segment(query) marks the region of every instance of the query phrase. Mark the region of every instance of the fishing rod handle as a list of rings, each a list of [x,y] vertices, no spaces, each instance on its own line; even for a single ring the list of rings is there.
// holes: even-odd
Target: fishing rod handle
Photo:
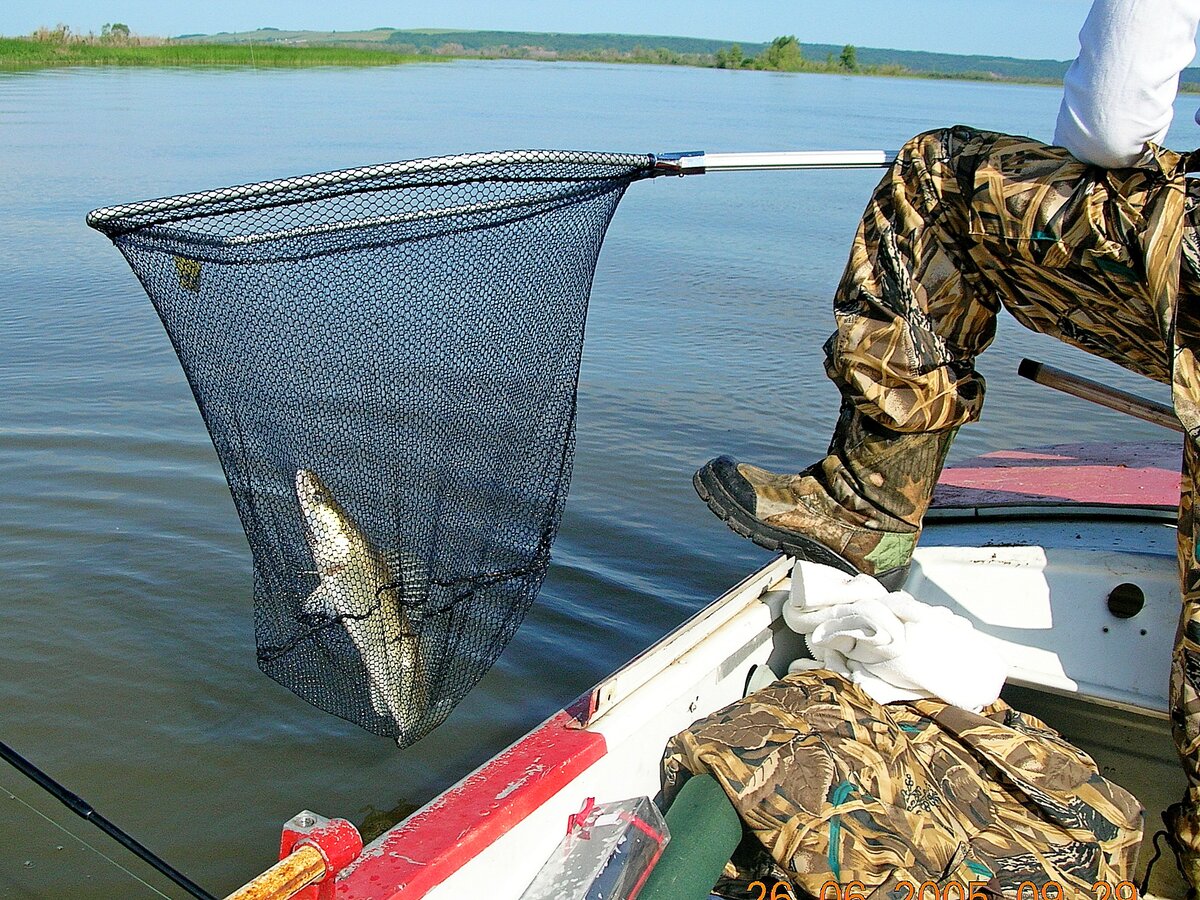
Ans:
[[[1019,363],[1018,374],[1038,383],[1177,432],[1182,433],[1184,429],[1170,406],[1135,395],[1027,358]]]

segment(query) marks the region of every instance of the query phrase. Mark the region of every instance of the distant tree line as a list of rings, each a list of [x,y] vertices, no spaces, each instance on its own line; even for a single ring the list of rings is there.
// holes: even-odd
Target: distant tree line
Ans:
[[[538,45],[518,45],[468,46],[456,41],[447,41],[428,49],[438,56],[617,62],[795,72],[852,72],[867,71],[878,74],[898,74],[904,67],[860,67],[854,45],[845,45],[838,57],[831,55],[824,61],[811,61],[804,57],[800,43],[793,34],[776,38],[756,55],[748,56],[738,43],[711,53],[678,51],[663,47],[647,47],[638,45],[625,49],[610,47],[556,49]],[[415,44],[394,40],[402,33],[397,33],[388,43],[398,51],[413,53],[421,49]]]
[[[448,41],[430,49],[439,56],[619,62],[792,72],[868,72],[872,74],[901,74],[906,70],[900,65],[860,67],[855,46],[845,45],[838,56],[831,54],[823,61],[808,60],[804,57],[800,43],[793,34],[776,38],[756,55],[747,55],[740,44],[736,43],[711,53],[682,52],[663,47],[647,47],[636,45],[630,49],[606,48],[555,49],[537,45],[501,45],[468,47],[462,43]],[[411,43],[393,42],[395,49],[404,52],[419,52],[420,48]]]
[[[67,25],[60,23],[53,28],[39,27],[28,38],[39,43],[62,46],[81,45],[95,45],[121,47],[136,46],[158,46],[168,43],[167,39],[159,37],[146,37],[133,34],[128,25],[119,22],[104,24],[99,35],[92,32],[83,33],[75,32]]]
[[[808,71],[843,71],[860,72],[855,45],[845,45],[837,59],[830,53],[824,62],[816,62],[805,59],[799,42],[794,35],[776,37],[761,53],[751,57],[745,55],[739,43],[715,52],[713,65],[718,68],[729,69],[746,69],[793,72]]]

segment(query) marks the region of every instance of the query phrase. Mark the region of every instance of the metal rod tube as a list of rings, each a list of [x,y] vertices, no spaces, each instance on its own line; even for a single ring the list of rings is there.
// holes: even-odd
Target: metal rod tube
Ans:
[[[1183,428],[1171,407],[1100,383],[1029,359],[1023,359],[1018,368],[1018,374],[1038,383],[1160,426],[1182,433]]]
[[[895,151],[863,150],[859,151],[812,151],[678,154],[659,157],[661,164],[666,163],[677,167],[678,174],[703,174],[711,172],[726,171],[881,168],[890,165],[896,157]]]
[[[213,896],[163,860],[127,833],[96,812],[91,805],[56,781],[4,743],[0,741],[0,757],[44,789],[74,813],[97,827],[187,892],[200,900],[217,900]]]
[[[304,888],[324,877],[326,870],[325,860],[317,848],[306,845],[301,847],[244,886],[228,896],[225,900],[288,900]]]

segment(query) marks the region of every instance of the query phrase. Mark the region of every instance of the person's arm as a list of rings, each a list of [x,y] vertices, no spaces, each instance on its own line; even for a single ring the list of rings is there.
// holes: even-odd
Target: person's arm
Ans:
[[[1180,73],[1195,57],[1195,37],[1200,16],[1200,0],[1095,0],[1079,36],[1082,49],[1064,79],[1064,96],[1059,113],[1054,143],[1069,150],[1078,159],[1109,168],[1131,165],[1142,156],[1146,141],[1161,142],[1171,122]]]

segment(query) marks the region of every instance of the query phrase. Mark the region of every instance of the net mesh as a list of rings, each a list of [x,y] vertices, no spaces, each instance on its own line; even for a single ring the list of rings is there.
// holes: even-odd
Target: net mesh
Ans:
[[[437,726],[485,673],[511,638],[540,588],[564,507],[573,456],[576,390],[588,296],[603,235],[628,184],[654,174],[651,156],[524,151],[431,159],[291,179],[96,210],[87,221],[115,241],[149,294],[181,361],[223,466],[253,556],[257,653],[260,668],[308,702],[407,746]]]

